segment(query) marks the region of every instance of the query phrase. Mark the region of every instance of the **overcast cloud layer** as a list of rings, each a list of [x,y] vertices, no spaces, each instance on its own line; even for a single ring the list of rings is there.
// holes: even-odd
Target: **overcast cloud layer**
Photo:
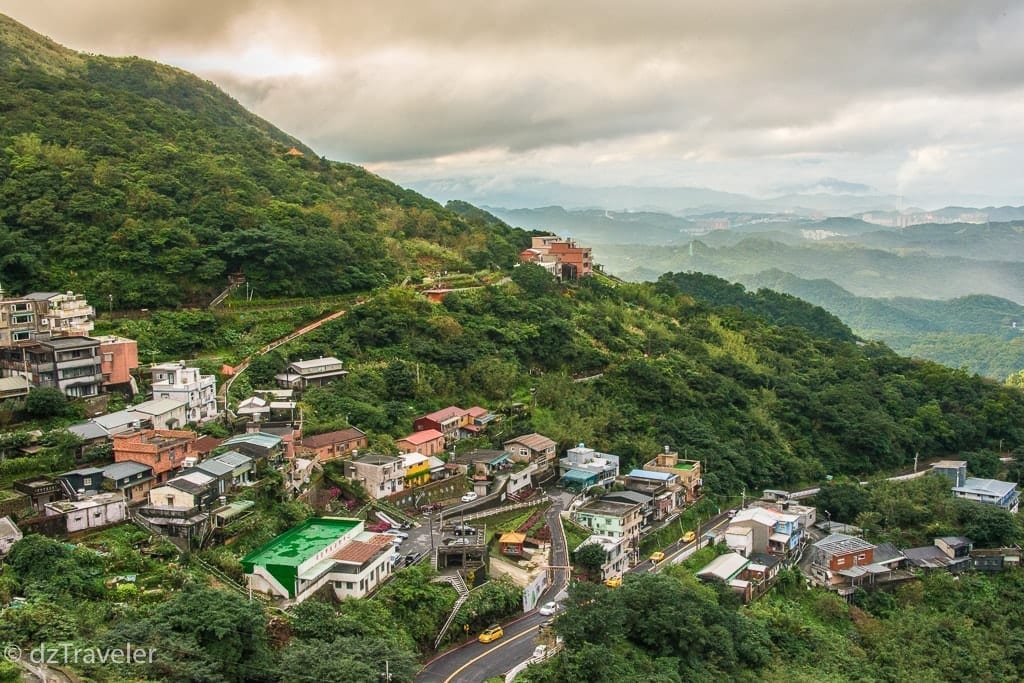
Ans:
[[[825,2],[810,0],[686,2],[563,2],[516,0],[488,3],[452,1],[174,0],[0,0],[0,11],[74,49],[114,55],[137,55],[181,66],[214,81],[255,112],[302,139],[328,158],[358,162],[400,183],[457,178],[483,188],[533,176],[583,185],[688,185],[765,195],[832,177],[937,206],[962,201],[1024,204],[1019,163],[1024,147],[1024,3],[953,0]]]

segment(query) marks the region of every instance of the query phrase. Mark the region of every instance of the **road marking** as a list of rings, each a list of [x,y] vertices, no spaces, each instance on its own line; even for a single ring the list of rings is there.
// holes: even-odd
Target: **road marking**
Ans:
[[[491,654],[500,648],[510,644],[514,641],[529,634],[538,628],[536,625],[518,634],[509,638],[503,642],[470,660],[453,672],[449,677],[445,679],[443,683],[449,683],[464,670],[481,659]]]

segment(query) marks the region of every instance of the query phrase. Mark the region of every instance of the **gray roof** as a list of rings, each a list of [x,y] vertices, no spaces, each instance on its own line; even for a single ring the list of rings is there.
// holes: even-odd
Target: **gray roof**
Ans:
[[[131,411],[124,410],[96,417],[91,421],[108,431],[138,423],[144,419],[148,419]]]
[[[27,300],[34,300],[39,301],[48,300],[61,294],[58,292],[33,292],[25,295],[20,298]]]
[[[141,473],[145,474],[152,475],[152,468],[148,465],[132,461],[123,461],[108,465],[102,469],[104,477],[115,480],[137,475]]]
[[[207,488],[216,479],[205,472],[193,471],[174,478],[167,481],[166,485],[188,493],[194,493],[199,492]]]
[[[103,469],[95,467],[85,467],[59,474],[58,477],[80,476],[85,477],[91,476],[103,473]]]
[[[105,438],[109,436],[108,432],[100,425],[93,421],[68,426],[67,431],[77,436],[85,441],[89,441],[95,439]]]
[[[651,496],[636,492],[627,490],[608,493],[602,496],[601,499],[622,502],[639,503],[643,505],[647,505],[653,500]]]
[[[858,537],[848,536],[844,534],[835,533],[813,544],[814,548],[828,556],[875,548],[874,545]]]
[[[947,536],[938,538],[951,548],[956,548],[973,545],[973,540],[969,538],[961,536]]]
[[[750,564],[750,560],[737,553],[727,553],[717,557],[697,573],[697,576],[703,578],[714,578],[726,581],[730,580],[744,568]]]
[[[889,542],[885,542],[879,544],[875,549],[873,555],[873,562],[875,564],[888,562],[905,557],[903,552],[898,549],[895,545]]]
[[[243,454],[233,450],[229,450],[211,459],[212,460],[216,460],[233,468],[236,468],[252,462],[252,458]]]
[[[167,398],[165,399],[156,399],[147,401],[130,407],[128,411],[133,411],[150,415],[160,415],[169,412],[187,405],[186,402]]]
[[[958,492],[984,496],[992,496],[1000,498],[1010,493],[1016,488],[1017,484],[1013,482],[1008,482],[992,479],[985,479],[968,477],[962,486],[953,487],[953,492]]]
[[[512,443],[518,443],[524,445],[531,450],[540,451],[556,446],[556,442],[549,438],[537,433],[531,433],[510,439],[503,444],[507,447]]]
[[[222,477],[232,473],[235,468],[224,462],[218,461],[216,458],[203,461],[196,466],[199,470],[217,477]]]
[[[40,345],[55,349],[72,349],[89,346],[99,347],[100,342],[96,339],[84,336],[71,336],[67,337],[55,337],[44,340],[37,340]]]

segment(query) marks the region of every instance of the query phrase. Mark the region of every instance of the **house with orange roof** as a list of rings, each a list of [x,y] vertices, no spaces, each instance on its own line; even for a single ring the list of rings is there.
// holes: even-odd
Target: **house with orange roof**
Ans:
[[[367,448],[368,441],[365,433],[353,427],[348,429],[329,432],[303,438],[300,445],[310,453],[316,456],[322,462],[342,458],[351,457],[361,448]]]
[[[445,451],[445,438],[443,433],[434,429],[427,429],[422,431],[414,432],[403,438],[396,441],[396,445],[400,452],[419,452],[428,457],[436,455]]]

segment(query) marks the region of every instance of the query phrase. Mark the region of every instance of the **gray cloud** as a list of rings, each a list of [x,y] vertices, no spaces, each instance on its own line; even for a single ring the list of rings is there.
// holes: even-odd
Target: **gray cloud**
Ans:
[[[823,3],[818,0],[774,0],[770,2],[542,2],[534,0],[471,4],[458,0],[352,2],[231,0],[227,2],[94,0],[86,3],[51,0],[0,0],[1,11],[75,49],[112,54],[136,54],[183,66],[217,82],[246,105],[330,157],[365,163],[398,179],[527,172],[617,176],[626,181],[680,182],[707,176],[701,184],[750,191],[829,175],[893,191],[902,183],[930,184],[935,174],[948,173],[947,184],[968,183],[976,193],[991,185],[1016,193],[1002,173],[959,177],[951,162],[962,168],[1005,163],[1005,149],[1024,147],[1024,42],[1024,6],[1012,2],[945,0]]]

